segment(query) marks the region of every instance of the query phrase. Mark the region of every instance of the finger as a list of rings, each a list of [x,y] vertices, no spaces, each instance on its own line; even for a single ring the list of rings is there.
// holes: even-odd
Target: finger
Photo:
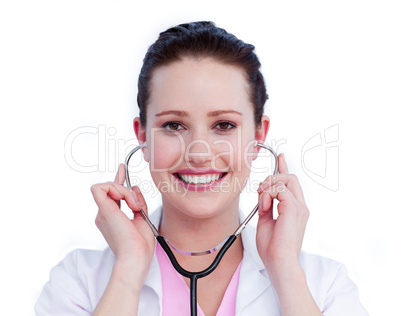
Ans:
[[[269,194],[268,192],[262,192],[259,196],[259,216],[262,217],[266,218],[268,220],[272,220],[273,218],[273,200]]]
[[[108,205],[112,200],[114,204],[116,201],[125,200],[127,204],[131,209],[135,210],[139,210],[139,206],[135,198],[131,193],[129,189],[123,186],[116,184],[112,182],[107,183],[95,185],[91,188],[95,201],[98,205],[100,209],[104,206]]]
[[[266,196],[268,195],[272,200],[276,198],[279,202],[288,201],[295,202],[296,200],[295,196],[293,194],[287,187],[283,182],[279,182],[274,185],[271,186],[262,192]]]
[[[125,180],[125,166],[123,163],[119,165],[114,182],[115,183],[121,185],[123,185]]]
[[[259,192],[262,191],[267,188],[271,185],[275,184],[277,179],[279,182],[281,178],[282,180],[282,175],[284,175],[289,174],[287,164],[283,153],[282,153],[278,155],[278,168],[279,174],[274,174],[270,176],[267,177],[260,185],[257,191]]]
[[[266,190],[272,186],[279,183],[282,183],[292,192],[296,199],[297,199],[304,202],[304,197],[303,192],[297,177],[295,175],[291,174],[277,174],[279,175],[274,175],[267,177],[267,179],[262,182],[259,187],[257,191],[260,193]]]
[[[132,190],[122,185],[116,185],[115,188],[123,197],[122,199],[126,202],[128,207],[134,212],[136,212],[140,211],[141,207],[141,205],[140,205],[137,197],[133,192]]]
[[[278,157],[279,163],[278,161],[279,165],[278,170],[279,168],[279,174],[288,174],[288,167],[286,162],[285,157],[283,153],[281,153]]]
[[[107,189],[105,188],[109,185],[107,183],[103,183],[101,184],[97,184],[92,186],[91,189],[94,199],[100,210],[104,209],[104,208],[113,210],[120,209],[120,196],[118,197],[117,198],[115,193],[113,199],[109,194]]]

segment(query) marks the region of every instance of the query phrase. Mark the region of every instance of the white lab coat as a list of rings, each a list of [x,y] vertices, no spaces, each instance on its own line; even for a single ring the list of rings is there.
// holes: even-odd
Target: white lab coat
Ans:
[[[52,269],[49,282],[45,286],[35,306],[36,316],[66,316],[70,315],[79,316],[86,316],[91,315],[107,286],[115,259],[111,250],[108,247],[105,251],[83,250],[76,250],[67,255],[65,259]],[[344,266],[332,260],[302,252],[300,258],[300,262],[305,272],[309,288],[319,308],[325,316],[368,316],[359,301],[358,291],[355,285],[348,277]],[[236,303],[236,315],[252,316],[277,316],[281,315],[278,298],[256,249],[255,238],[255,228],[248,225],[241,235],[244,248],[244,254],[240,274]],[[160,271],[158,261],[154,255],[147,278],[141,292],[138,316],[162,316],[162,288]],[[161,216],[161,208],[150,216],[153,223],[159,223]]]

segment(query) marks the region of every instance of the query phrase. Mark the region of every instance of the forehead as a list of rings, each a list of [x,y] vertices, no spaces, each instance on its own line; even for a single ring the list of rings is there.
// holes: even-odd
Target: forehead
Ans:
[[[151,79],[150,88],[151,93],[148,108],[148,115],[163,110],[185,110],[189,111],[202,108],[208,111],[221,109],[230,110],[247,111],[252,110],[249,94],[248,84],[243,71],[239,68],[216,61],[212,59],[204,59],[198,60],[187,58],[169,65],[157,68],[154,72]]]

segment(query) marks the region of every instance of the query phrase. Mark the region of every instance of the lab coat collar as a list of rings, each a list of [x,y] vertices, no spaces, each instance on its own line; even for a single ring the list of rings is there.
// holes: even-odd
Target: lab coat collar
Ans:
[[[249,224],[246,227],[241,234],[244,252],[240,273],[236,304],[236,314],[240,312],[243,308],[252,302],[270,286],[271,286],[271,282],[268,276],[263,263],[258,253],[256,246],[256,228]],[[153,289],[158,297],[159,302],[159,306],[162,306],[162,288],[161,275],[158,261],[155,252],[151,264],[149,272],[144,285]],[[162,207],[158,207],[150,216],[151,222],[157,227],[159,227],[162,215]],[[240,222],[245,219],[245,215],[240,210],[239,215]]]

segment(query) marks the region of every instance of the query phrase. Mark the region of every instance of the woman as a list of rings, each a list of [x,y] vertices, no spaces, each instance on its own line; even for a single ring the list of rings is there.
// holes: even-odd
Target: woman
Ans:
[[[247,44],[209,22],[198,22],[178,26],[161,33],[159,39],[148,49],[139,78],[138,91],[139,117],[134,119],[134,130],[143,150],[144,159],[149,162],[151,175],[158,188],[162,188],[162,208],[152,214],[151,218],[161,234],[180,250],[201,251],[213,247],[235,231],[240,222],[239,208],[240,184],[244,187],[249,176],[251,163],[257,157],[259,150],[255,143],[264,143],[269,127],[269,118],[262,114],[267,96],[263,77],[259,71],[260,65],[252,45]],[[309,213],[298,179],[289,173],[284,156],[279,157],[279,175],[268,177],[259,187],[259,217],[256,232],[249,226],[227,252],[215,272],[198,281],[197,299],[199,315],[340,315],[367,315],[359,302],[356,286],[348,279],[344,267],[330,260],[300,252]],[[37,315],[189,315],[189,281],[175,272],[144,219],[139,212],[142,207],[147,213],[147,205],[138,187],[124,188],[125,166],[121,164],[114,182],[95,185],[90,189],[99,208],[96,223],[111,248],[102,252],[81,250],[72,253],[52,271],[51,280],[46,286],[36,306]],[[205,256],[188,256],[175,251],[176,257],[181,266],[190,271],[200,271],[211,263],[216,253]],[[134,213],[134,219],[130,220],[119,208],[121,199],[125,201]],[[278,200],[278,218],[273,220],[272,207],[274,198]]]

